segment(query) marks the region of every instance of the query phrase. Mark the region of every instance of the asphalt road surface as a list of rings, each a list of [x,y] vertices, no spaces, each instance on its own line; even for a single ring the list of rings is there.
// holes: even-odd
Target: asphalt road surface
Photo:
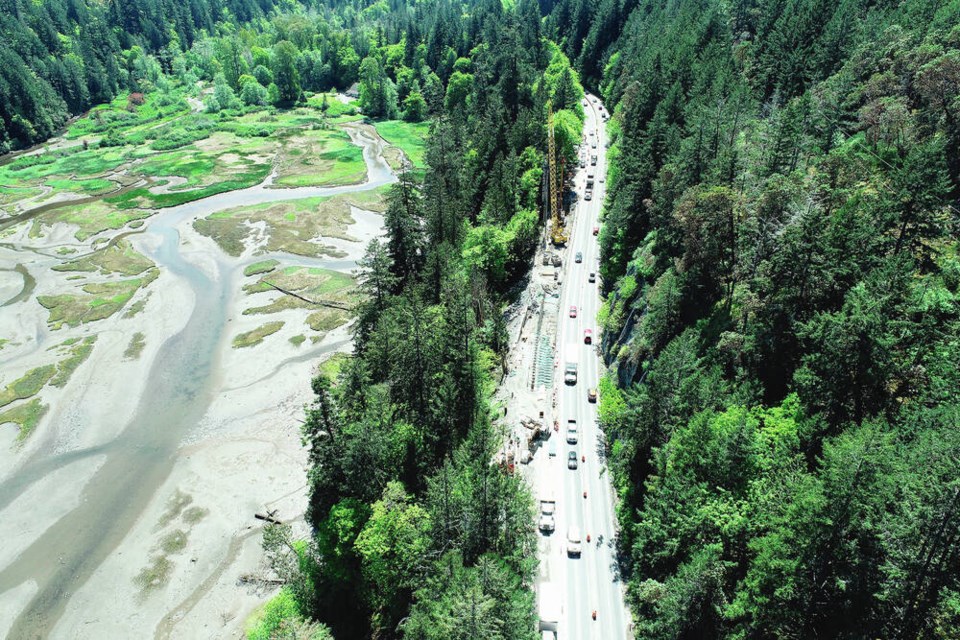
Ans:
[[[606,184],[599,179],[606,174],[605,134],[600,101],[588,95],[585,126],[586,144],[581,144],[581,152],[586,154],[586,166],[578,170],[575,179],[577,198],[574,215],[568,218],[569,243],[565,251],[557,344],[557,370],[559,432],[550,437],[557,438],[558,455],[550,460],[545,473],[539,477],[538,494],[554,493],[557,500],[556,531],[541,542],[542,560],[547,562],[549,579],[559,583],[558,591],[564,599],[557,640],[577,639],[618,640],[632,637],[628,630],[630,618],[625,605],[616,562],[613,491],[603,458],[602,433],[597,424],[597,404],[588,402],[587,390],[598,386],[601,363],[597,350],[597,314],[600,307],[599,274],[593,284],[589,282],[589,273],[598,273],[599,261],[598,238],[591,232],[597,227]],[[579,529],[582,539],[582,552],[579,557],[567,555],[567,538],[571,526]],[[563,367],[573,352],[578,361],[578,379],[575,385],[563,384]],[[579,433],[576,444],[567,443],[566,426],[570,418],[577,420]],[[593,199],[584,200],[587,173],[594,173]],[[575,451],[578,467],[575,471],[567,468],[568,454]],[[593,344],[584,344],[584,332],[587,328],[593,331]],[[577,307],[576,318],[569,317],[571,306]],[[597,155],[597,166],[590,165],[591,154]],[[576,252],[582,253],[582,262],[575,262]]]

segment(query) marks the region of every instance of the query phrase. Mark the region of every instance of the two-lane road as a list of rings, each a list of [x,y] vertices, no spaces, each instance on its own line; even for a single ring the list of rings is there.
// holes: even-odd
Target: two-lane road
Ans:
[[[589,283],[589,274],[598,272],[600,250],[592,228],[599,226],[599,216],[606,184],[600,181],[605,174],[605,134],[599,102],[588,96],[585,128],[586,144],[581,146],[587,161],[574,177],[578,199],[575,212],[568,222],[570,239],[565,257],[557,346],[559,364],[557,376],[562,376],[563,365],[574,352],[578,363],[578,379],[576,385],[566,385],[560,379],[557,412],[561,424],[560,434],[562,455],[554,466],[553,486],[560,487],[560,508],[555,536],[565,552],[568,532],[571,527],[579,529],[583,538],[583,551],[579,558],[563,555],[564,570],[558,571],[566,601],[558,638],[612,640],[628,638],[629,615],[625,606],[615,558],[615,521],[612,487],[602,459],[601,434],[597,425],[597,404],[588,402],[588,389],[597,387],[601,368],[597,350],[597,314],[600,307],[599,282]],[[566,443],[566,425],[569,418],[577,421],[579,436],[576,444]],[[594,175],[593,199],[584,200],[588,172]],[[569,451],[577,453],[578,469],[567,469]],[[584,331],[592,330],[593,345],[584,344]],[[569,317],[571,306],[577,307],[576,318]],[[591,155],[597,155],[597,165],[591,166]],[[575,254],[582,253],[582,262],[576,262]]]

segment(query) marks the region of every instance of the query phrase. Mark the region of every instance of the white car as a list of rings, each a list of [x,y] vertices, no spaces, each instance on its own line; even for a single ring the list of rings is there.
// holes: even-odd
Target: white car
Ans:
[[[578,430],[576,421],[571,419],[572,420],[568,420],[566,436],[566,442],[569,444],[577,444],[578,440]]]
[[[568,556],[580,556],[582,548],[581,534],[578,528],[572,527],[568,529],[567,540],[567,552]]]

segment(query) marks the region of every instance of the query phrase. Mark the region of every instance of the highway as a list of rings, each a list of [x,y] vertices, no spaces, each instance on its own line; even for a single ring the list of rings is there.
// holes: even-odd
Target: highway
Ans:
[[[588,401],[588,389],[598,387],[601,363],[596,347],[598,343],[597,316],[600,307],[599,274],[593,284],[589,282],[589,273],[598,273],[599,259],[598,238],[591,232],[598,225],[606,184],[599,180],[606,175],[605,133],[598,100],[589,95],[584,133],[587,141],[580,150],[586,153],[586,167],[578,169],[575,178],[576,201],[574,213],[567,218],[569,242],[562,254],[564,258],[556,348],[558,361],[554,385],[558,392],[556,415],[560,423],[560,431],[550,436],[557,439],[558,455],[550,461],[540,486],[555,487],[557,501],[556,530],[541,547],[552,579],[560,583],[559,591],[566,594],[557,635],[558,640],[576,639],[616,640],[633,637],[628,630],[630,618],[625,605],[615,557],[615,524],[613,490],[603,462],[601,433],[597,424],[597,404]],[[578,557],[567,555],[567,540],[570,527],[578,528],[582,537],[582,554]],[[572,352],[578,363],[578,379],[575,385],[563,384],[563,367]],[[570,418],[577,420],[579,432],[576,444],[567,443],[566,426]],[[584,199],[587,174],[592,168],[595,176],[593,198],[588,201]],[[575,451],[578,467],[575,471],[568,469],[568,454]],[[585,329],[593,331],[593,344],[584,344]],[[591,167],[590,154],[597,154],[597,166]],[[576,318],[570,318],[570,306],[577,306]],[[582,263],[575,262],[576,252],[582,252]]]

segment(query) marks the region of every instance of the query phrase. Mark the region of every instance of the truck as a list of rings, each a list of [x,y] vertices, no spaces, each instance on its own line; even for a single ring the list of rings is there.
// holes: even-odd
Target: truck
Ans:
[[[539,630],[549,632],[558,633],[559,624],[561,601],[560,595],[556,585],[550,582],[545,582],[540,585],[539,596]]]
[[[577,366],[578,352],[574,349],[570,349],[567,354],[565,362],[564,373],[564,380],[565,384],[576,385],[577,381],[578,365]]]
[[[592,198],[594,186],[594,180],[592,177],[588,177],[587,182],[586,180],[585,197],[584,195],[585,200],[591,200]]]
[[[551,496],[547,496],[540,501],[540,506],[541,514],[539,520],[538,528],[544,532],[553,532],[555,529],[555,520],[556,500]]]

